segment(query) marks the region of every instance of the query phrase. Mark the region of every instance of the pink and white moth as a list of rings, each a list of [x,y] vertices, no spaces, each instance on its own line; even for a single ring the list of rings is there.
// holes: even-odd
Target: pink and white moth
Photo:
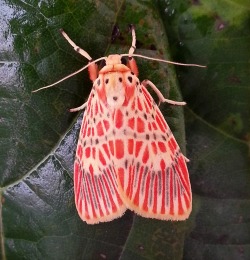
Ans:
[[[179,102],[166,99],[152,82],[148,80],[140,82],[138,78],[138,69],[133,56],[179,65],[200,66],[195,64],[183,64],[157,59],[135,54],[136,37],[134,27],[131,25],[132,39],[132,45],[128,54],[110,55],[93,61],[89,54],[74,43],[65,32],[61,30],[62,35],[73,47],[79,53],[89,60],[88,65],[51,85],[44,87],[38,90],[50,87],[78,73],[88,67],[89,75],[94,84],[87,102],[79,107],[69,110],[73,112],[85,109],[77,146],[74,167],[74,182],[75,202],[80,218],[90,224],[109,221],[122,216],[127,208],[144,217],[165,220],[184,220],[189,217],[192,207],[192,195],[188,171],[186,164],[187,159],[182,153],[172,133],[161,112],[146,88],[151,87],[159,97],[160,102],[164,102],[174,105],[185,105],[185,102]],[[98,71],[96,61],[105,60],[105,66]],[[122,64],[121,57],[128,57],[127,65]]]

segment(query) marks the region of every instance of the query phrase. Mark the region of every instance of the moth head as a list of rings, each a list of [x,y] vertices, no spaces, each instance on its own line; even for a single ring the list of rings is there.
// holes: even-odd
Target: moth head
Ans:
[[[114,55],[110,55],[107,57],[106,58],[106,65],[111,65],[122,64],[121,57],[120,55],[116,54]]]

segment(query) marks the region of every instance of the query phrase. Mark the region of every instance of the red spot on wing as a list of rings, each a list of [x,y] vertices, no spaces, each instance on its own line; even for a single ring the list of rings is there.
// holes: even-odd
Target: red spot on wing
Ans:
[[[151,143],[153,153],[156,155],[158,150],[157,147],[156,143],[154,142]]]
[[[105,142],[102,146],[104,151],[108,157],[109,159],[110,157],[110,155],[108,146]]]
[[[100,136],[104,135],[103,127],[101,122],[98,122],[96,126],[97,131],[97,135]]]
[[[134,148],[134,139],[128,139],[128,152],[129,154],[133,154]]]
[[[143,133],[145,130],[145,125],[144,121],[140,118],[137,118],[137,132],[139,133]]]
[[[109,121],[105,120],[104,119],[103,123],[106,131],[108,131],[108,130],[110,126],[110,125]]]
[[[124,187],[124,169],[122,168],[118,168],[118,176],[122,187]]]
[[[148,91],[144,88],[142,88],[143,92],[144,95],[148,103],[149,100],[150,102],[151,104],[152,98]]]
[[[168,142],[168,146],[170,149],[172,153],[173,154],[174,154],[177,147],[177,144],[173,137],[171,137]]]
[[[142,111],[143,110],[142,105],[139,98],[137,98],[137,105],[139,110]]]
[[[137,157],[138,156],[142,146],[143,142],[141,141],[136,141],[135,150],[135,156]]]
[[[82,159],[83,151],[82,146],[80,145],[78,145],[77,150],[77,154],[80,159]]]
[[[92,95],[90,94],[87,106],[87,111],[86,109],[87,114],[90,114],[90,110],[92,109]]]
[[[95,114],[96,116],[99,112],[99,110],[97,102],[96,101],[95,108]]]
[[[166,175],[164,174],[166,170],[166,165],[164,160],[162,159],[160,163],[160,167],[162,172],[162,175]]]
[[[166,146],[164,142],[158,142],[158,146],[161,152],[165,153],[166,151]]]
[[[98,88],[97,91],[97,93],[100,101],[101,99],[105,104],[106,99],[106,95],[105,90],[102,86],[102,88]]]
[[[123,106],[129,105],[128,104],[128,103],[134,95],[135,89],[135,87],[133,86],[126,86],[125,91],[125,98]]]
[[[134,111],[135,109],[135,100],[134,100],[131,106],[131,110]]]
[[[153,204],[153,210],[152,208],[153,213],[155,213],[156,215],[157,211],[157,199],[158,189],[161,187],[158,187],[158,175],[156,175],[154,179],[153,190],[153,195],[154,199]]]
[[[90,165],[89,168],[89,172],[92,176],[94,174],[94,170],[92,165]]]
[[[84,121],[81,132],[83,137],[84,136],[86,135],[87,123],[88,122]]]
[[[157,130],[158,128],[155,122],[152,122],[152,126],[154,130]]]
[[[119,108],[116,112],[115,119],[115,125],[117,129],[118,127],[118,129],[122,127],[123,123],[123,115],[120,109]]]
[[[151,101],[147,100],[144,102],[145,112],[147,114],[148,114],[152,112],[151,110],[152,108],[152,103],[151,102],[153,101],[149,100]]]
[[[109,149],[111,154],[114,155],[114,142],[112,141],[107,142],[109,143]]]
[[[94,147],[92,147],[92,158],[94,158],[95,160],[96,156],[96,148]]]
[[[87,128],[87,136],[89,137],[91,134],[91,128],[89,128],[91,127]]]
[[[176,168],[180,178],[185,190],[186,190],[189,197],[191,197],[191,190],[190,185],[188,172],[186,164],[184,160],[184,157],[182,156],[181,155],[178,159],[178,164]]]
[[[88,148],[85,148],[85,157],[88,158],[90,157],[90,153],[91,151],[90,147],[86,147]]]
[[[142,159],[142,161],[145,165],[146,164],[149,158],[149,153],[148,144],[145,148]]]
[[[190,204],[190,197],[188,198],[186,193],[184,194],[184,198],[186,205],[187,209],[189,209],[191,205]]]
[[[166,130],[163,124],[162,125],[162,121],[160,119],[159,115],[156,116],[156,121],[161,131],[165,133],[165,129]]]
[[[103,112],[103,108],[104,107],[100,106],[100,111],[101,115]]]
[[[133,118],[132,118],[128,120],[128,125],[133,131],[135,123],[135,119]]]
[[[77,161],[75,161],[74,166],[74,183],[78,185],[79,182],[80,179],[81,181],[81,176],[82,174],[80,170],[80,167]],[[79,186],[76,186],[75,184],[74,189],[76,198],[79,198],[79,193],[80,191]]]
[[[119,140],[115,140],[115,144],[116,156],[117,159],[120,159],[124,157],[124,142],[122,140],[118,139]]]
[[[99,149],[99,158],[100,162],[104,165],[106,165],[106,161],[101,151]]]
[[[90,118],[93,118],[93,109],[94,108],[90,107]]]
[[[167,127],[168,129],[166,121],[162,114],[158,109],[157,112],[157,116],[159,121],[160,121],[163,128],[163,132],[164,130],[165,132]]]

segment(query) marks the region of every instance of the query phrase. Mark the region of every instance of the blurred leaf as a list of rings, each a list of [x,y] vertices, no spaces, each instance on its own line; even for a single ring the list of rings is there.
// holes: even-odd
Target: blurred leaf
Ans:
[[[250,258],[249,245],[250,187],[249,154],[250,96],[248,82],[250,49],[249,42],[249,2],[245,1],[149,1],[85,1],[81,0],[67,1],[0,1],[1,80],[0,110],[1,114],[0,129],[0,159],[1,213],[0,217],[1,251],[3,259],[184,259],[246,259]],[[87,61],[75,52],[58,32],[62,27],[75,42],[95,58],[112,53],[127,53],[132,41],[126,27],[131,23],[136,25],[138,53],[150,56],[191,63],[206,64],[208,69],[176,67],[181,92],[188,104],[185,110],[186,126],[183,120],[183,109],[161,104],[161,109],[168,119],[169,124],[185,152],[185,129],[187,136],[187,156],[191,160],[189,167],[194,196],[193,211],[190,220],[183,222],[167,222],[141,218],[128,211],[122,218],[113,221],[92,226],[81,221],[75,209],[72,178],[74,155],[82,116],[69,113],[66,109],[79,106],[86,100],[91,88],[91,83],[86,72],[81,73],[50,89],[33,94],[31,91],[56,81],[85,65]],[[177,85],[174,68],[154,62],[138,60],[141,80],[147,78],[153,81],[164,95],[174,100],[182,100]],[[111,44],[112,29],[115,24],[119,25],[122,34]]]
[[[249,76],[250,67],[249,63],[250,51],[249,37],[250,29],[250,5],[249,1],[204,1],[192,1],[193,5],[183,1],[170,2],[167,6],[161,1],[162,16],[168,32],[171,49],[173,57],[189,63],[194,62],[208,65],[207,70],[197,70],[193,68],[185,69],[178,67],[178,77],[183,95],[188,104],[186,112],[187,155],[191,160],[189,167],[194,199],[194,209],[191,218],[193,225],[185,241],[184,253],[185,259],[249,259],[250,255],[249,245],[250,237],[249,229],[250,211],[250,171],[249,162],[250,99]]]

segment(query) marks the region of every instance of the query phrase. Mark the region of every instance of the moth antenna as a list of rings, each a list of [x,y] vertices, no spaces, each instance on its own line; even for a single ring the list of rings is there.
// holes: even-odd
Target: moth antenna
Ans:
[[[77,52],[83,56],[90,61],[92,61],[92,59],[90,55],[85,51],[74,43],[66,33],[65,33],[63,29],[60,29],[60,31],[62,35],[69,43],[74,49]]]
[[[88,63],[87,65],[80,69],[76,71],[61,79],[54,83],[40,88],[36,90],[33,90],[32,93],[38,92],[38,91],[52,87],[56,85],[73,76],[79,73],[87,68],[92,64],[97,62],[101,60],[105,60],[106,58],[107,57],[103,57],[99,58],[95,60]]]
[[[135,26],[131,24],[129,27],[130,31],[131,29],[132,38],[132,42],[131,46],[129,50],[129,54],[125,56],[128,56],[130,58],[133,56],[136,49],[136,37],[135,30]]]
[[[137,57],[150,60],[162,62],[166,63],[171,64],[182,66],[190,66],[197,67],[206,68],[207,66],[196,64],[192,64],[180,63],[166,60],[162,59],[154,58],[138,54],[132,54],[128,53],[130,54],[121,54],[121,57],[129,57],[134,56],[132,57]]]

